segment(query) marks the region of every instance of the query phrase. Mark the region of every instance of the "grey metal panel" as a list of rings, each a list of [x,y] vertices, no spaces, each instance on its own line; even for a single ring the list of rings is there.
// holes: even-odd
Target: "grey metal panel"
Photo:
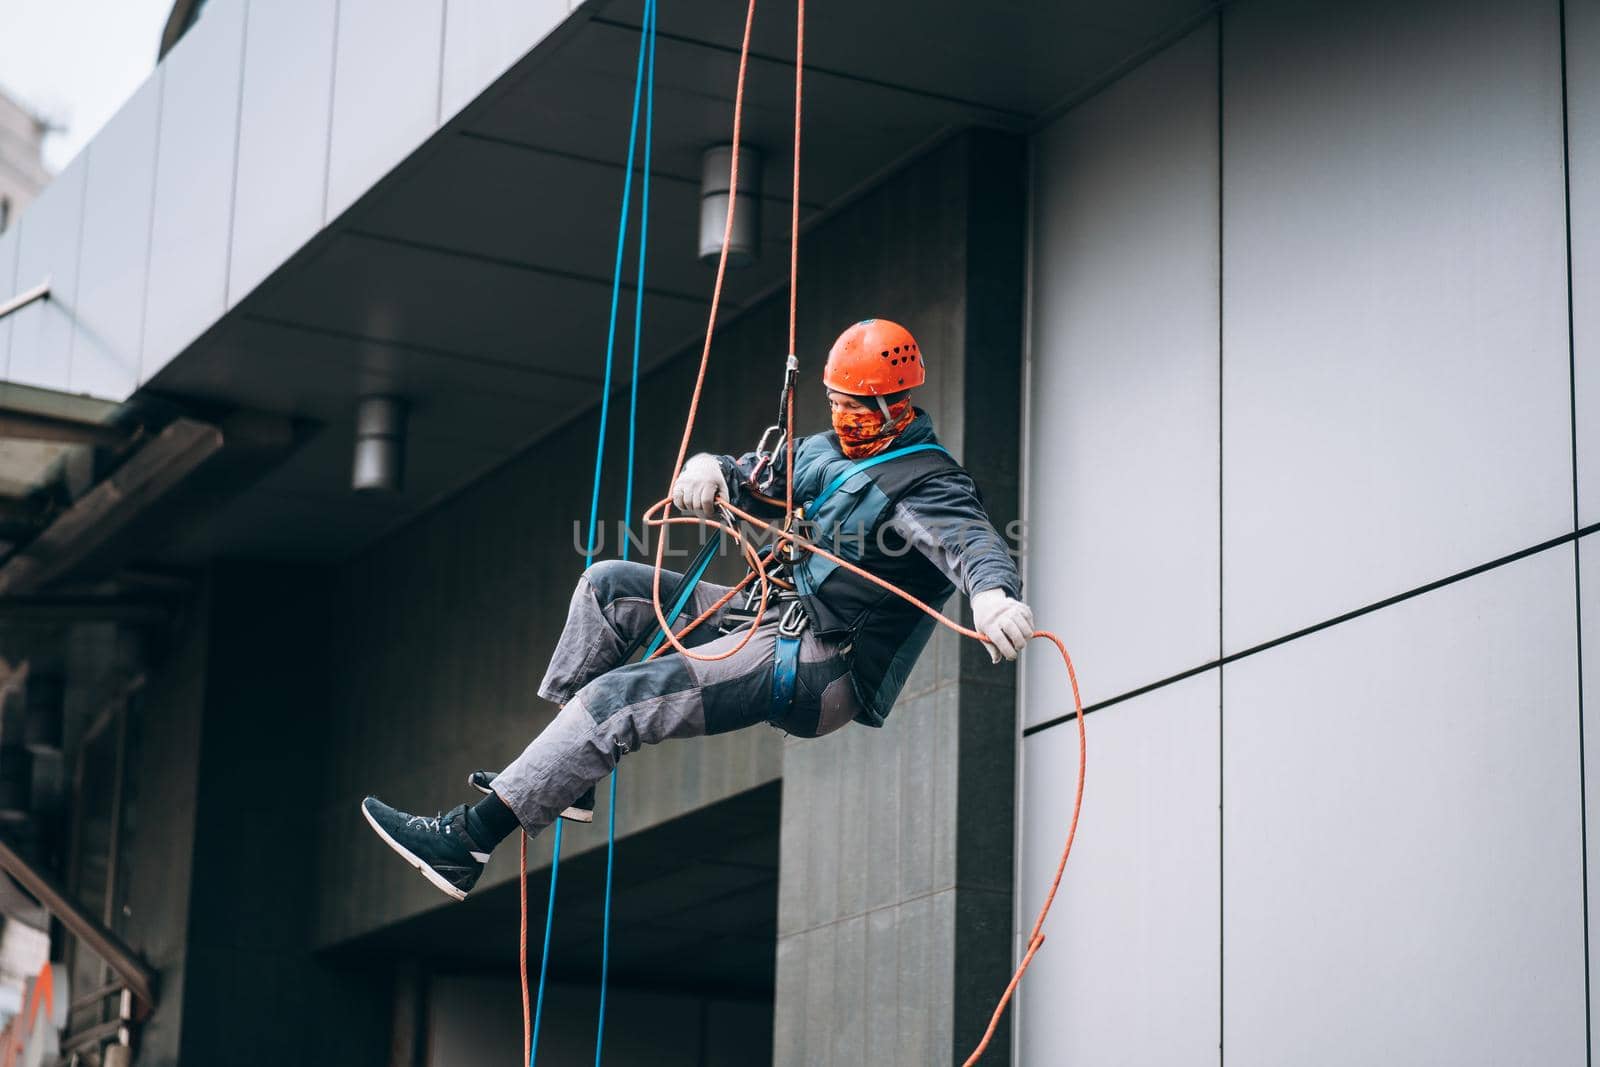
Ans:
[[[83,211],[82,256],[79,270],[76,331],[72,354],[70,386],[72,391],[121,400],[131,393],[139,382],[146,286],[154,195],[158,129],[164,68],[158,68],[92,141],[88,149],[89,166]]]
[[[1018,1063],[1114,1063],[1182,1067],[1218,1061],[1221,966],[1219,942],[1220,875],[1218,671],[1213,670],[1090,715],[1085,722],[1090,752],[1083,822],[1047,929],[1048,939],[1020,990]],[[1077,781],[1077,730],[1068,723],[1025,739],[1023,753],[1019,922],[1026,936],[1059,860]]]
[[[432,133],[438,124],[443,0],[342,0],[339,5],[331,139],[325,221],[336,217]]]
[[[1226,15],[1224,35],[1224,501],[1225,647],[1234,651],[1532,544],[1571,527],[1571,484],[1561,148],[1560,74],[1555,1],[1364,3],[1243,4]]]
[[[359,230],[470,253],[609,280],[614,268],[614,226],[626,176],[622,167],[465,135],[452,140],[447,151],[430,153],[381,195],[368,198],[351,213],[350,220]],[[655,174],[652,181],[647,286],[656,292],[677,292],[703,302],[709,290],[711,269],[698,262],[696,219],[700,202],[699,181]],[[723,300],[742,302],[785,282],[789,203],[769,198],[762,201],[762,227],[769,253],[750,266],[727,274]],[[637,226],[638,183],[635,179],[633,226]],[[600,227],[595,226],[595,212],[608,216]],[[543,210],[540,205],[562,205],[560,210]]]
[[[319,328],[475,356],[487,356],[565,373],[597,377],[604,352],[604,326],[610,295],[609,281],[575,278],[562,273],[521,269],[499,262],[420,249],[405,244],[342,233],[288,279],[271,287],[251,309]],[[704,330],[704,301],[646,294],[644,351],[664,354]]]
[[[326,184],[336,6],[323,0],[277,0],[251,5],[247,22],[228,302],[235,304],[321,228]]]
[[[1206,0],[1124,0],[1118,3],[1090,2],[973,4],[951,0],[917,3],[836,4],[814,9],[806,53],[807,67],[846,72],[859,79],[904,86],[916,93],[982,101],[1009,114],[1036,114],[1066,99],[1157,38],[1215,7]],[[664,26],[675,35],[706,39],[725,51],[738,49],[744,5],[679,4],[666,9]],[[793,55],[793,15],[787,12],[757,10],[752,50],[766,56]],[[637,24],[638,2],[600,5],[606,16]],[[915,52],[885,54],[884,41],[912,43]]]
[[[332,423],[351,422],[356,397],[378,393],[413,398],[407,431],[461,442],[516,450],[541,428],[553,425],[593,402],[594,386],[508,365],[463,361],[368,341],[358,341],[247,319],[237,319],[208,334],[187,359],[169,367],[151,382],[158,390],[228,405],[241,395],[251,397],[251,408]]]
[[[522,144],[560,144],[565,152],[619,164],[625,159],[627,126],[637,57],[637,31],[613,20],[590,20],[537,65],[537,76],[524,79],[471,119],[471,130]],[[850,77],[813,67],[809,59],[805,93],[807,136],[803,198],[813,204],[829,202],[859,189],[865,175],[891,170],[901,161],[922,153],[940,130],[995,123],[996,113],[963,100],[909,93],[869,77]],[[698,182],[704,147],[727,140],[737,65],[737,43],[730,54],[664,33],[658,43],[655,106],[658,117],[653,158],[656,171]],[[787,188],[792,134],[792,68],[779,51],[750,59],[747,83],[752,87],[743,121],[745,140],[768,149],[764,165],[769,196]],[[777,86],[776,99],[761,97]]]
[[[474,0],[470,2],[446,4],[441,103],[441,122],[457,113],[520,57],[528,52],[569,14],[566,0]]]
[[[213,0],[197,23],[166,58],[162,103],[141,378],[149,378],[220,317],[225,309],[234,182],[235,152],[246,0]]]
[[[1218,246],[1215,27],[1207,25],[1048,129],[1035,143],[1034,281],[1028,500],[1032,547],[1026,560],[1029,597],[1040,618],[1069,635],[1083,664],[1086,700],[1100,700],[1216,658],[1218,629]],[[1030,683],[1027,722],[1061,713],[1054,658],[1026,657]]]
[[[1584,685],[1583,702],[1584,719],[1585,811],[1588,905],[1590,916],[1600,914],[1600,847],[1600,736],[1600,533],[1580,539],[1577,550],[1580,579],[1579,602],[1582,625],[1580,638]],[[1590,921],[1588,946],[1591,963],[1600,951],[1600,925]],[[1600,983],[1594,983],[1591,976],[1589,1005],[1590,1019],[1600,1018]],[[1591,1057],[1600,1050],[1600,1035],[1594,1034],[1591,1027]]]
[[[1225,668],[1223,747],[1225,1045],[1229,1065],[1466,1064],[1582,1064],[1585,1060],[1585,978],[1573,550],[1564,545],[1239,661]]]
[[[1589,0],[1565,4],[1568,111],[1569,186],[1571,201],[1571,276],[1575,375],[1580,524],[1587,525],[1600,521],[1600,3]]]
[[[0,299],[8,300],[22,288],[16,281],[17,252],[23,223],[19,222],[0,234]],[[0,320],[0,367],[6,366],[13,320],[15,315]]]
[[[77,313],[77,281],[87,158],[82,153],[63,170],[28,208],[18,250],[16,273],[19,288],[27,289],[48,279],[51,287],[50,300],[35,302],[13,316],[11,345],[6,377],[8,381],[64,391],[68,387],[74,318]]]

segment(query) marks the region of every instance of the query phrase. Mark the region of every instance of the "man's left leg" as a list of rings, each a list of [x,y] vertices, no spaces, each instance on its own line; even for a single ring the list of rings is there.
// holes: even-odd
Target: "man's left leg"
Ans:
[[[695,649],[696,655],[721,658],[693,659],[674,653],[617,668],[586,685],[572,697],[549,726],[493,781],[495,794],[514,813],[523,830],[532,836],[550,825],[565,806],[611,772],[623,756],[648,744],[730,731],[766,721],[770,712],[772,664],[776,629],[776,614],[751,635],[744,631],[722,636]]]
[[[538,695],[561,707],[586,684],[623,664],[634,642],[659,631],[652,599],[656,573],[650,564],[634,561],[606,560],[591,565],[580,578],[569,605],[568,618],[540,686]],[[478,840],[499,841],[517,827],[513,814],[494,802],[479,802],[469,809],[468,828]],[[706,581],[697,582],[680,620],[697,618],[724,597],[729,588]],[[595,804],[592,786],[561,811],[562,818],[585,823],[592,821]],[[715,639],[722,614],[719,610],[682,639],[691,648]],[[482,794],[491,795],[496,772],[479,769],[468,775],[468,784]],[[683,577],[675,571],[662,570],[659,590],[664,602],[670,602]]]
[[[583,686],[514,762],[493,780],[494,797],[484,799],[502,816],[491,823],[469,815],[465,804],[433,818],[408,815],[369,796],[363,803],[363,815],[382,838],[435,886],[459,901],[478,879],[494,847],[518,827],[533,835],[548,826],[563,809],[614,768],[621,755],[664,740],[722,732],[765,721],[771,710],[771,670],[777,620],[773,611],[752,636],[742,632],[717,638],[695,650],[710,661],[691,660],[674,653],[612,669]]]

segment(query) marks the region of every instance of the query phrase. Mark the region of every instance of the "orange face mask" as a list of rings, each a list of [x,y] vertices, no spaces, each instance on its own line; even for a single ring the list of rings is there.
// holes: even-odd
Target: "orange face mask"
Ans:
[[[853,411],[833,411],[832,424],[845,457],[855,459],[866,458],[884,451],[892,441],[914,419],[914,410],[911,401],[908,397],[888,407],[889,416],[887,420],[879,410]]]

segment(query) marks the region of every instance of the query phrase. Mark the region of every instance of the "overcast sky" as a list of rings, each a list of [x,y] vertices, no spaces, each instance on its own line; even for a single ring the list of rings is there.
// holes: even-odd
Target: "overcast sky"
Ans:
[[[36,113],[65,128],[46,139],[45,160],[53,173],[74,157],[154,69],[161,31],[173,0],[0,0],[0,88]]]

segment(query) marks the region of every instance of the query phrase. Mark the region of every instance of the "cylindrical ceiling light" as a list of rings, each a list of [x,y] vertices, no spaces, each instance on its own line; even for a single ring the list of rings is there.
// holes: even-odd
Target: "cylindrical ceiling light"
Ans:
[[[702,181],[699,235],[699,257],[704,261],[715,263],[720,254],[728,217],[731,145],[720,145],[705,150],[702,163]],[[738,199],[729,245],[728,262],[730,266],[748,266],[759,254],[760,230],[761,152],[747,145],[741,145],[739,155]]]
[[[403,478],[406,410],[403,401],[391,396],[368,396],[358,402],[356,416],[356,434],[351,488],[358,492],[398,492],[402,488]]]

